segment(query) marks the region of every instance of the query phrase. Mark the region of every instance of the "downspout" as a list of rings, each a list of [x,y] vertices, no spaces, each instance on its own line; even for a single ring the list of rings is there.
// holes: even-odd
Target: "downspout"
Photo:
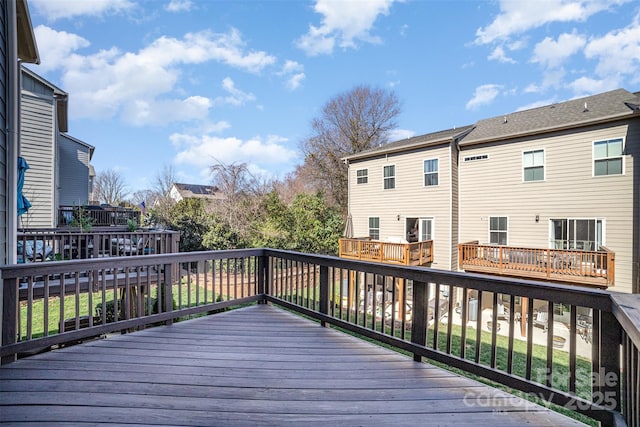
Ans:
[[[7,136],[6,177],[7,188],[5,189],[7,197],[6,202],[6,257],[4,261],[8,264],[15,264],[17,260],[17,227],[18,223],[17,208],[17,158],[19,154],[19,118],[20,92],[19,88],[20,80],[20,65],[18,57],[17,34],[17,23],[16,0],[10,0],[6,2],[7,12],[7,99]]]

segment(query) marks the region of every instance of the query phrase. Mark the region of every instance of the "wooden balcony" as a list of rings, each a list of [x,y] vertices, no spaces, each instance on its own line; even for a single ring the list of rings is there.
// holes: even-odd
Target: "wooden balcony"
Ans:
[[[365,261],[372,261],[384,263],[417,266],[427,265],[433,261],[433,240],[410,243],[396,243],[371,240],[368,238],[343,238],[339,240],[339,257],[344,258]]]
[[[139,224],[141,212],[137,209],[118,207],[103,207],[91,205],[82,207],[78,206],[59,206],[58,211],[58,226],[61,227],[67,226],[72,222],[74,218],[78,219],[81,215],[89,218],[92,225],[97,227],[106,226],[126,226],[129,220],[133,220]]]
[[[122,227],[94,227],[90,232],[75,231],[67,228],[20,230],[17,235],[17,247],[18,263],[24,263],[95,258],[110,256],[125,256],[173,253],[179,251],[180,232],[168,230],[141,229],[134,231],[130,231]]]
[[[458,245],[459,255],[459,267],[464,271],[549,281],[586,285],[602,288],[614,286],[615,280],[615,253],[604,247],[599,251],[567,250],[533,248],[510,246],[488,245],[481,245],[475,241]]]
[[[0,421],[7,424],[39,422],[72,425],[83,423],[202,425],[294,424],[371,425],[477,424],[482,425],[581,425],[582,420],[609,426],[638,426],[640,421],[640,296],[572,286],[368,262],[266,249],[249,249],[79,260],[66,262],[0,266],[2,281],[2,339],[0,347]],[[507,387],[505,392],[423,362],[425,358]],[[563,415],[509,394],[509,388],[565,408]],[[414,359],[342,333],[337,327],[413,355]],[[399,281],[406,282],[402,296],[393,285]],[[35,293],[36,284],[44,291]]]

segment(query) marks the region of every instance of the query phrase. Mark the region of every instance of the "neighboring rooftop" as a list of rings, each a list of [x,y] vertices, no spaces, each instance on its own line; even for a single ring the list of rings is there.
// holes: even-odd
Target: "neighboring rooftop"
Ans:
[[[382,145],[372,149],[367,150],[345,157],[345,159],[350,160],[363,158],[395,152],[405,151],[409,149],[421,148],[423,147],[448,143],[461,137],[471,130],[474,126],[468,125],[462,127],[445,130],[412,137]]]
[[[442,144],[457,140],[461,146],[503,140],[515,137],[560,130],[615,120],[635,115],[640,116],[640,92],[632,93],[622,89],[612,91],[503,115],[481,120],[475,124],[426,134],[400,140],[344,157],[344,160],[355,160]]]
[[[595,95],[508,114],[478,121],[471,132],[460,141],[460,146],[507,139],[513,137],[572,128],[589,124],[614,120],[634,115],[640,115],[640,98],[639,93],[632,93],[622,89],[615,90]]]
[[[189,198],[219,199],[224,198],[223,194],[217,187],[213,186],[193,184],[174,183],[171,192],[172,197],[179,200]]]

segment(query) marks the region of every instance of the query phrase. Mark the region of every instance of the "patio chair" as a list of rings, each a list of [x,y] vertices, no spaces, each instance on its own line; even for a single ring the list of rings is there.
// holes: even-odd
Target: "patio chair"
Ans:
[[[533,320],[533,325],[536,326],[541,326],[545,333],[548,329],[548,312],[546,311],[538,311],[535,315],[535,316]]]

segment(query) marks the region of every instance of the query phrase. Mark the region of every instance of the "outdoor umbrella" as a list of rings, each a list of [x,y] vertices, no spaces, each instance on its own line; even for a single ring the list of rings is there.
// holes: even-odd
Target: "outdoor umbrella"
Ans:
[[[27,212],[32,205],[24,195],[23,193],[23,189],[25,177],[25,173],[29,166],[26,160],[22,157],[18,157],[18,175],[17,198],[17,215],[19,216]]]

